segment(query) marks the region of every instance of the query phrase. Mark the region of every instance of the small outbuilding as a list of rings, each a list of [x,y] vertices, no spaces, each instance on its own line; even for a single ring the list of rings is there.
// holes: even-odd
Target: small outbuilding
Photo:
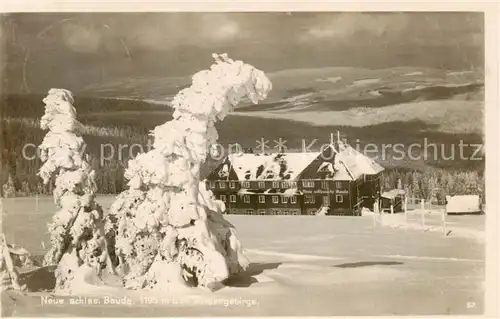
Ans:
[[[386,212],[390,213],[391,211],[390,207],[393,206],[393,213],[403,212],[404,209],[403,206],[406,194],[405,190],[401,189],[394,189],[389,191],[383,192],[380,197],[380,211]]]
[[[482,214],[483,212],[481,200],[479,195],[458,195],[454,196],[446,196],[446,210],[447,214]]]

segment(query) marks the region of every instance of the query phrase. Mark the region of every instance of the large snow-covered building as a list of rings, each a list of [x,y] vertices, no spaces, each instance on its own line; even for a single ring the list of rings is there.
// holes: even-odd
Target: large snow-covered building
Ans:
[[[326,147],[322,152],[280,153],[269,154],[259,153],[245,153],[231,154],[207,176],[206,183],[215,196],[226,204],[226,212],[232,214],[282,215],[286,214],[299,215],[311,215],[321,213],[336,215],[360,215],[362,207],[373,208],[374,199],[380,195],[380,173],[384,170],[382,166],[345,143],[339,142]]]

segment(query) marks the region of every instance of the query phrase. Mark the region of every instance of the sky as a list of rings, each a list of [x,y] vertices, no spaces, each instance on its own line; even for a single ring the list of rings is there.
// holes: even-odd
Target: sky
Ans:
[[[1,91],[11,93],[44,93],[52,87],[63,87],[76,91],[86,86],[122,78],[185,76],[207,67],[212,63],[211,53],[228,53],[231,58],[240,59],[266,71],[300,68],[312,68],[336,66],[362,67],[375,69],[402,66],[428,67],[458,70],[484,67],[484,17],[482,13],[357,13],[353,12],[291,13],[241,13],[14,13],[1,16],[0,41],[2,53],[0,70],[3,80]]]

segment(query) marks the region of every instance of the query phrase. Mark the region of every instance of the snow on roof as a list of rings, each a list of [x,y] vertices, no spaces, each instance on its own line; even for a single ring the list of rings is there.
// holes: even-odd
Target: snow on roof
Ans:
[[[316,158],[320,155],[320,152],[304,152],[302,153],[277,153],[269,154],[247,153],[232,154],[228,156],[233,169],[237,175],[239,180],[293,180]]]
[[[335,165],[336,170],[337,170],[334,175],[333,180],[338,181],[352,181],[354,180],[350,172],[346,166],[345,163],[340,162],[337,157],[335,160],[336,164]]]
[[[347,144],[342,144],[340,147],[340,151],[337,155],[335,160],[343,165],[338,165],[339,167],[344,166],[345,173],[349,176],[348,180],[355,180],[363,175],[375,175],[383,171],[385,169],[372,159],[364,155],[360,152]],[[336,175],[334,179],[338,179]]]
[[[257,194],[261,194],[261,195],[265,193],[264,190],[258,190],[244,189],[240,189],[238,192],[239,195],[248,195]]]
[[[391,199],[395,198],[399,195],[404,195],[406,194],[405,190],[401,189],[392,189],[394,190],[387,191],[381,194],[381,197],[389,199]]]
[[[296,188],[286,189],[284,190],[271,188],[271,189],[264,190],[260,190],[240,189],[238,192],[239,195],[257,195],[255,194],[262,195],[282,195],[287,196],[302,195],[302,192],[300,191]]]
[[[458,213],[477,212],[481,212],[481,203],[479,195],[457,195],[455,196],[447,196],[446,212],[451,213]]]
[[[280,180],[291,181],[296,179],[299,175],[305,169],[317,158],[321,155],[321,152],[305,152],[297,153],[244,153],[230,154],[228,158],[232,165],[234,171],[240,181],[249,180],[264,180],[271,181]],[[385,169],[383,167],[370,158],[364,155],[347,144],[341,144],[341,150],[335,156],[335,164],[333,165],[327,161],[320,165],[318,170],[335,169],[333,180],[344,181],[352,181],[357,179],[363,175],[376,175]]]

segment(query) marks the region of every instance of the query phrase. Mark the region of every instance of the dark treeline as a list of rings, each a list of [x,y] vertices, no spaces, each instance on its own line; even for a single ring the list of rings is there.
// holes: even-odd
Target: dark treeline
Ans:
[[[75,106],[79,115],[84,115],[88,113],[110,112],[117,111],[137,111],[160,110],[165,109],[165,106],[159,105],[137,100],[125,99],[117,99],[87,96],[75,96]],[[9,94],[7,95],[0,95],[1,115],[3,117],[30,118],[39,119],[44,113],[44,105],[43,101],[44,95],[36,94]],[[78,107],[83,105],[86,107]]]
[[[445,169],[429,167],[419,170],[402,170],[397,168],[383,172],[381,180],[381,186],[383,191],[385,191],[401,187],[407,190],[407,194],[410,198],[430,200],[442,203],[447,195],[480,195],[484,201],[485,189],[484,171],[470,171]]]
[[[4,186],[1,190],[3,196],[26,196],[36,194],[50,194],[54,185],[43,186],[37,173],[42,164],[36,154],[36,146],[41,143],[45,132],[27,122],[20,121],[16,122],[2,121],[2,135],[0,139],[2,143],[0,183]],[[386,170],[382,176],[381,184],[384,191],[398,187],[399,179],[402,186],[408,189],[409,196],[419,198],[429,199],[434,196],[442,199],[445,195],[464,194],[479,194],[484,195],[484,169],[465,170],[461,168],[439,168],[425,165],[417,170],[394,168]],[[91,164],[96,171],[97,183],[99,187],[99,193],[108,194],[115,194],[127,189],[126,181],[123,176],[129,160],[140,152],[148,151],[148,137],[146,132],[122,131],[120,127],[116,132],[119,136],[111,134],[100,134],[105,132],[94,132],[83,136],[87,144],[86,152],[91,156]],[[221,162],[209,158],[202,168],[203,178]],[[120,145],[137,145],[134,149],[126,148],[120,149]],[[33,146],[26,149],[23,155],[23,147],[28,144]]]
[[[42,181],[37,175],[38,171],[43,164],[37,155],[36,147],[40,145],[45,134],[39,127],[33,127],[32,122],[26,121],[12,121],[2,120],[0,143],[1,152],[0,159],[0,185],[5,186],[0,189],[2,196],[27,196],[35,194],[51,194],[54,185],[42,185]],[[97,130],[83,136],[87,146],[86,153],[90,155],[92,167],[95,169],[99,193],[108,194],[119,193],[127,188],[126,181],[123,176],[129,160],[141,152],[148,151],[149,139],[147,133],[140,130],[125,130],[118,128],[115,132],[102,132]],[[202,175],[206,176],[208,172],[215,168],[218,162],[209,158],[202,169]],[[113,133],[120,134],[113,137]]]
[[[149,130],[155,126],[169,120],[171,116],[166,107],[133,100],[122,100],[86,97],[76,97],[75,103],[81,121],[85,126],[84,139],[87,144],[86,152],[92,157],[92,165],[95,170],[100,193],[109,194],[119,193],[127,188],[126,181],[123,176],[129,159],[139,152],[148,150]],[[39,127],[38,122],[44,111],[43,95],[9,95],[1,97],[0,176],[0,191],[3,196],[26,196],[36,194],[50,194],[54,185],[43,185],[37,175],[42,163],[36,155],[36,146],[40,145],[45,134]],[[434,165],[420,166],[416,169],[391,168],[383,172],[382,185],[383,190],[397,188],[399,179],[404,187],[408,189],[410,196],[419,198],[442,197],[455,194],[484,194],[484,165],[449,161],[446,167],[439,168]],[[136,111],[144,118],[150,110],[162,110],[161,116],[150,111],[147,121],[140,122],[137,115],[132,114],[128,117],[122,114],[108,118],[97,116],[89,117],[93,113],[120,111]],[[240,132],[246,126],[240,127],[230,124],[222,128],[222,136],[234,134],[238,140],[246,135]],[[202,168],[202,177],[206,176],[219,162],[209,158]],[[245,122],[235,121],[239,126],[249,121],[245,118]]]

